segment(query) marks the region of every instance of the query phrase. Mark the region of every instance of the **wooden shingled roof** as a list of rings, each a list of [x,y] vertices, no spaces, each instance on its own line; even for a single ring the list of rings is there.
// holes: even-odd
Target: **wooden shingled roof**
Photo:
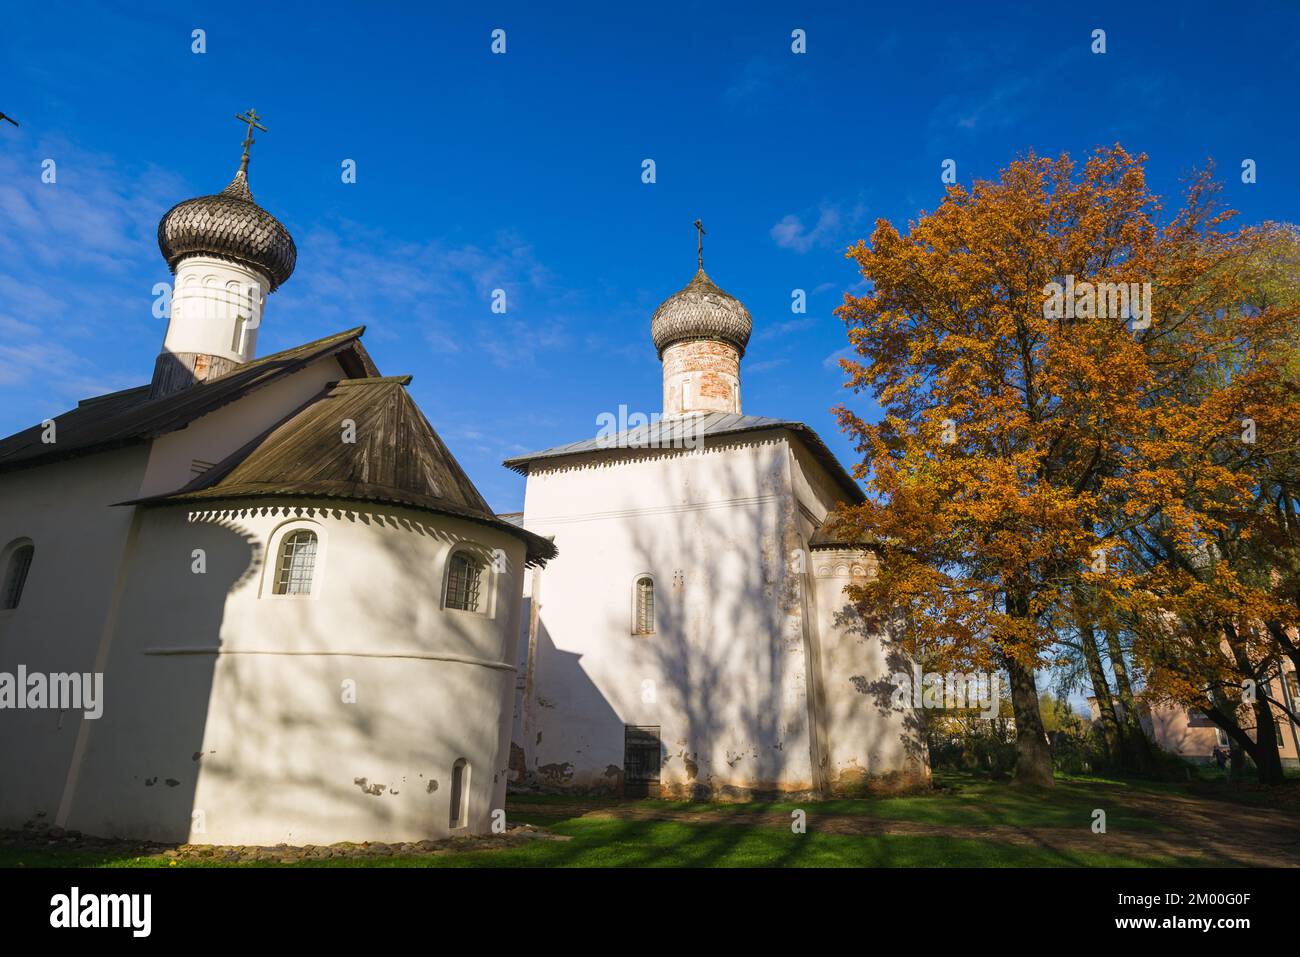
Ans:
[[[379,374],[359,340],[366,327],[362,326],[243,364],[228,374],[152,400],[147,385],[87,400],[55,418],[55,442],[42,442],[42,425],[37,425],[0,440],[0,473],[144,442],[185,427],[200,417],[327,356],[334,354],[349,376],[370,376]]]
[[[527,564],[543,564],[557,553],[553,543],[496,516],[405,389],[410,376],[345,379],[331,385],[280,423],[177,491],[125,504],[153,505],[292,496],[384,503],[458,517],[503,530],[527,544]]]

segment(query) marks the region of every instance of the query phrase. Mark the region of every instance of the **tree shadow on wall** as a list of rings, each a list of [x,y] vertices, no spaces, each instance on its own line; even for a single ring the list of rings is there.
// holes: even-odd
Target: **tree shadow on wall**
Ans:
[[[542,581],[537,663],[539,695],[553,694],[567,685],[544,672],[548,660],[558,660],[582,699],[568,717],[585,721],[582,745],[606,754],[622,753],[626,726],[658,726],[662,733],[662,784],[658,794],[666,798],[754,799],[814,797],[825,791],[824,769],[813,762],[811,735],[823,733],[809,715],[809,697],[823,694],[824,667],[811,669],[804,617],[817,614],[813,579],[796,562],[813,528],[799,514],[773,458],[734,456],[728,469],[711,472],[706,496],[683,488],[684,506],[705,498],[714,507],[665,509],[651,516],[642,495],[629,481],[623,502],[602,503],[601,509],[625,510],[633,517],[605,531],[614,541],[596,557],[627,564],[602,580],[624,580],[630,590],[638,574],[649,571],[655,582],[655,634],[632,635],[630,592],[591,605],[608,610],[594,619],[594,639],[604,661],[588,663],[570,649],[592,641],[592,636],[551,635],[548,623],[546,576]],[[842,706],[828,721],[866,725],[866,752],[898,744],[899,727],[888,678],[865,690],[833,696],[837,703],[852,699],[852,710]],[[562,564],[569,549],[603,547],[593,533],[574,534],[563,524],[555,536]],[[910,672],[911,664],[898,648],[885,644],[881,651],[888,672]],[[841,620],[850,640],[874,641],[873,622]],[[551,742],[547,766],[563,766],[561,742]],[[912,756],[923,761],[924,736],[908,741]],[[920,732],[921,716],[908,714],[906,731]],[[736,831],[724,829],[717,838],[721,852]],[[604,699],[599,710],[587,701],[593,690]],[[794,834],[786,861],[801,853]],[[643,698],[647,681],[654,687],[654,701]],[[775,457],[787,456],[784,445],[776,445]],[[629,535],[625,556],[618,535]]]
[[[137,538],[126,559],[131,563],[118,607],[104,673],[104,715],[88,727],[83,760],[75,772],[68,827],[101,836],[180,842],[207,822],[196,813],[194,797],[205,753],[204,742],[217,659],[209,650],[219,644],[228,592],[249,584],[262,562],[262,544],[235,521],[221,517],[193,522],[186,509],[177,507],[149,509],[136,507]]]
[[[461,652],[484,637],[456,616],[421,614],[440,591],[440,568],[412,574],[427,565],[429,542],[451,543],[449,533],[409,509],[270,503],[201,514],[175,506],[149,510],[143,517],[135,572],[125,589],[106,679],[106,713],[91,733],[68,826],[91,834],[175,842],[294,843],[296,835],[343,827],[337,839],[359,841],[444,837],[450,817],[451,769],[457,755],[496,753],[502,707],[509,708],[509,677],[482,677],[475,665],[403,654],[412,650]],[[369,528],[382,546],[367,572],[353,580],[338,572],[346,555],[326,551],[319,571],[332,602],[259,598],[230,606],[231,594],[256,592],[265,583],[265,519],[324,519]],[[474,767],[466,800],[480,831],[491,813],[486,797],[506,768]],[[444,695],[464,703],[454,722],[442,710]],[[206,574],[195,575],[191,566],[194,548],[206,553]],[[217,807],[204,807],[202,795],[220,795]],[[500,647],[482,654],[500,658]]]

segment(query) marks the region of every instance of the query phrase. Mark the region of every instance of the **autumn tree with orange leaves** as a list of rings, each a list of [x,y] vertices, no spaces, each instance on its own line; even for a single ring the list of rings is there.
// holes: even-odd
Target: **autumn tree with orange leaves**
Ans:
[[[1223,394],[1236,403],[1234,429],[1226,430],[1207,446],[1204,457],[1237,473],[1250,489],[1250,501],[1189,499],[1184,506],[1208,518],[1196,549],[1166,535],[1163,515],[1128,530],[1132,558],[1144,570],[1145,602],[1132,606],[1128,621],[1134,658],[1147,677],[1147,697],[1174,701],[1208,715],[1232,742],[1233,755],[1249,754],[1262,784],[1281,784],[1284,774],[1277,746],[1284,725],[1300,719],[1295,702],[1276,686],[1286,660],[1300,672],[1300,421],[1300,288],[1300,236],[1293,227],[1266,226],[1243,233],[1238,260],[1230,268],[1245,281],[1244,300],[1206,320],[1219,327],[1221,344],[1213,359],[1176,384],[1185,403]]]
[[[868,284],[864,296],[847,295],[839,310],[857,358],[843,361],[851,389],[871,393],[885,414],[873,424],[843,406],[836,413],[863,457],[855,473],[868,484],[868,501],[839,514],[844,530],[874,539],[881,559],[878,577],[850,590],[869,612],[902,612],[904,644],[910,652],[952,668],[1006,671],[1017,730],[1016,782],[1051,786],[1051,758],[1038,705],[1035,670],[1053,661],[1060,634],[1105,610],[1132,622],[1164,622],[1189,610],[1189,583],[1140,551],[1133,534],[1158,522],[1162,537],[1185,555],[1202,555],[1230,517],[1253,509],[1256,479],[1233,457],[1215,454],[1239,429],[1256,376],[1206,376],[1222,356],[1269,333],[1273,310],[1238,313],[1246,285],[1243,253],[1251,233],[1229,230],[1208,173],[1191,182],[1183,206],[1163,224],[1159,200],[1146,187],[1142,157],[1116,147],[1098,150],[1080,169],[1067,157],[1019,159],[997,181],[950,188],[938,209],[910,224],[906,236],[881,219],[870,238],[850,250]],[[1260,588],[1243,581],[1217,617],[1262,613]],[[1148,640],[1175,657],[1186,632],[1151,627]]]

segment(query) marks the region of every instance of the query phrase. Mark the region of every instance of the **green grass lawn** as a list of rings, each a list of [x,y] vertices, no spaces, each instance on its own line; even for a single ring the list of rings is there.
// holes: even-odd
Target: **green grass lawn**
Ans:
[[[1196,863],[1192,859],[1180,860],[1153,857],[1142,861],[1099,853],[1067,854],[1039,848],[1001,844],[991,841],[899,835],[859,836],[810,833],[796,835],[786,828],[668,822],[594,821],[569,820],[550,828],[555,833],[573,836],[572,843],[523,848],[506,861],[483,855],[464,855],[478,859],[453,862],[471,866],[608,866],[945,867],[1164,866]]]
[[[1006,826],[1088,832],[1093,808],[1106,808],[1109,833],[1161,835],[1171,832],[1159,820],[1121,803],[1126,793],[1189,794],[1187,785],[1062,776],[1050,791],[1019,788],[966,775],[936,774],[936,791],[920,795],[817,802],[780,802],[757,804],[715,804],[700,802],[640,801],[634,807],[672,812],[714,812],[713,821],[645,820],[582,815],[599,801],[551,796],[511,797],[507,807],[511,822],[538,825],[561,840],[538,838],[505,847],[428,855],[305,860],[287,866],[272,862],[228,862],[134,854],[130,848],[90,850],[0,847],[0,867],[262,867],[266,866],[381,867],[597,867],[692,866],[903,867],[1204,866],[1212,862],[1195,854],[1117,854],[1091,849],[1062,850],[1031,841],[1018,844],[993,835],[851,834],[818,832],[817,816],[843,816],[954,827]],[[808,833],[796,834],[779,819],[797,808],[808,812]],[[758,811],[775,816],[763,821],[745,819]],[[610,800],[611,811],[624,804]]]
[[[787,814],[799,808],[813,814],[833,814],[940,825],[965,826],[1003,825],[1021,827],[1088,827],[1094,809],[1101,807],[1107,810],[1109,826],[1132,831],[1159,831],[1163,826],[1151,819],[1131,812],[1106,800],[1109,789],[1160,789],[1164,785],[1108,779],[1060,776],[1052,791],[1019,788],[967,774],[935,772],[935,791],[923,794],[850,800],[723,803],[647,800],[638,804],[670,811],[712,811],[743,816],[763,811]],[[545,812],[571,804],[593,804],[592,799],[549,795],[513,795],[509,802],[511,819],[543,824]],[[537,817],[527,816],[530,809],[538,811]]]
[[[1168,866],[1203,863],[1200,859],[1159,857],[1137,858],[1095,853],[1062,853],[1042,848],[1007,845],[991,841],[909,836],[857,836],[791,833],[790,829],[734,825],[570,819],[548,825],[552,833],[572,838],[563,842],[539,839],[520,847],[445,855],[312,861],[287,866],[364,867],[944,867]],[[157,856],[142,857],[102,855],[68,851],[4,851],[0,853],[0,866],[81,867],[285,867],[275,863],[176,862]]]

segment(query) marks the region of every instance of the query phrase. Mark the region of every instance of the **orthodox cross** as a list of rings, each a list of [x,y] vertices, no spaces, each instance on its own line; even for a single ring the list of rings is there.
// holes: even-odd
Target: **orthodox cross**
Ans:
[[[697,251],[699,267],[702,271],[703,265],[702,240],[705,233],[701,220],[697,219],[693,224],[697,230]]]
[[[254,143],[253,132],[254,128],[261,131],[266,132],[267,128],[258,122],[261,118],[257,115],[254,109],[250,108],[245,115],[236,114],[235,118],[239,121],[247,124],[248,128],[247,135],[242,144],[243,150],[240,167],[240,171],[246,173],[249,161],[250,147]]]

